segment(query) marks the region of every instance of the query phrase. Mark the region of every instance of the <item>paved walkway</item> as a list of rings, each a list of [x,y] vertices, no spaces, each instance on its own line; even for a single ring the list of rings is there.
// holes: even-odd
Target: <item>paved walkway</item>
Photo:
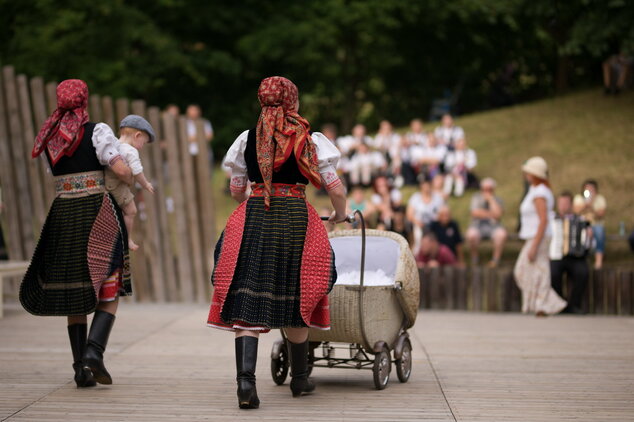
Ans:
[[[248,420],[291,421],[595,421],[634,421],[634,318],[614,317],[556,317],[544,319],[514,314],[421,312],[412,335],[414,366],[410,382],[399,384],[394,371],[386,390],[374,390],[371,371],[316,368],[312,374],[318,385],[315,395],[292,399],[288,385],[276,386],[270,377],[270,347],[279,334],[273,333],[261,337],[258,366],[258,392],[263,404],[259,410],[242,411],[237,409],[232,334],[205,328],[207,306],[122,304],[107,352],[106,363],[114,379],[115,385],[78,390],[72,381],[71,357],[63,318],[44,318],[31,316],[13,306],[0,321],[0,421],[157,421]]]

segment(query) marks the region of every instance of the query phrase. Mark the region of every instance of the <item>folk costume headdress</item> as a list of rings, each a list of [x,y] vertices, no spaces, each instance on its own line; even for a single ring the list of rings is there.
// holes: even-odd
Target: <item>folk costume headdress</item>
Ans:
[[[258,165],[264,181],[265,209],[269,209],[273,172],[278,171],[293,151],[300,172],[316,187],[321,187],[321,180],[318,170],[317,152],[310,135],[310,126],[308,121],[298,114],[298,89],[294,83],[283,77],[275,76],[264,79],[261,83],[258,92],[259,101],[262,108],[256,130],[256,144]]]
[[[77,79],[70,79],[62,82],[57,86],[57,108],[46,121],[40,130],[35,140],[32,152],[32,158],[38,157],[46,148],[53,166],[57,163],[62,156],[71,156],[80,144],[84,131],[83,125],[88,122],[89,117],[87,112],[88,88],[84,81]]]

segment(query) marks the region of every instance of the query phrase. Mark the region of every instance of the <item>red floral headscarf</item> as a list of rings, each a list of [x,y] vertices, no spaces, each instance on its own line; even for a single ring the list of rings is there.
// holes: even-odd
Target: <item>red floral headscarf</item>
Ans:
[[[265,185],[265,208],[269,208],[273,172],[278,171],[293,151],[300,171],[309,181],[317,187],[321,187],[321,180],[318,170],[317,153],[309,132],[310,128],[308,121],[298,114],[298,90],[295,84],[286,78],[275,76],[264,79],[261,83],[258,92],[259,101],[262,108],[256,130],[256,138],[257,160]]]
[[[71,156],[80,144],[84,131],[83,125],[87,122],[89,118],[87,110],[88,88],[84,81],[77,79],[69,79],[60,83],[57,88],[57,108],[46,121],[40,130],[35,140],[32,155],[33,159],[38,156],[47,148],[52,165],[55,165],[63,155]]]

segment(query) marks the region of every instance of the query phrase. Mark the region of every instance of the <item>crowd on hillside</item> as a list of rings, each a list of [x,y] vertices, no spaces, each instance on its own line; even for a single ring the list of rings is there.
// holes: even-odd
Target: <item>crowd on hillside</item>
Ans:
[[[466,241],[470,253],[468,258],[472,264],[478,264],[478,245],[481,240],[489,238],[494,240],[494,253],[488,265],[497,266],[507,234],[500,222],[503,207],[501,199],[494,195],[495,181],[487,177],[480,183],[474,171],[477,164],[477,153],[468,146],[465,131],[455,124],[451,115],[447,114],[442,117],[441,124],[431,131],[426,131],[420,118],[412,120],[408,132],[402,135],[395,133],[390,122],[386,120],[381,122],[377,133],[374,137],[368,136],[363,125],[357,124],[350,135],[337,137],[334,126],[326,125],[321,130],[341,151],[342,157],[339,170],[343,179],[349,187],[349,211],[361,211],[372,228],[398,232],[409,241],[420,265],[465,265],[466,260],[463,245]],[[472,222],[465,234],[465,240],[458,224],[453,218],[447,200],[450,195],[461,197],[468,188],[480,190],[471,197],[471,210]],[[414,185],[419,188],[408,198],[404,198],[402,188],[406,185]],[[366,196],[366,188],[371,188],[372,195]]]
[[[364,126],[358,123],[349,135],[337,137],[335,126],[325,125],[321,130],[340,150],[343,156],[338,169],[349,190],[348,204],[350,213],[357,210],[363,213],[369,227],[397,232],[408,239],[420,267],[479,265],[479,246],[482,240],[491,240],[492,254],[485,264],[491,268],[499,265],[508,233],[501,221],[504,210],[504,202],[496,193],[496,181],[488,176],[480,180],[476,175],[477,153],[468,147],[465,131],[454,123],[452,116],[446,114],[434,130],[426,131],[421,120],[412,119],[408,132],[402,135],[395,133],[389,121],[382,121],[374,138],[368,135]],[[580,194],[574,197],[574,213],[585,216],[592,225],[591,241],[595,250],[595,268],[601,268],[605,241],[603,222],[606,206],[604,197],[599,194],[597,181],[589,180],[584,183]],[[469,199],[470,224],[464,232],[452,215],[452,211],[447,201],[450,196],[462,197],[467,189],[474,190]],[[404,185],[416,185],[417,189],[408,197],[404,197],[403,190]],[[329,209],[322,209],[321,214],[328,215]]]

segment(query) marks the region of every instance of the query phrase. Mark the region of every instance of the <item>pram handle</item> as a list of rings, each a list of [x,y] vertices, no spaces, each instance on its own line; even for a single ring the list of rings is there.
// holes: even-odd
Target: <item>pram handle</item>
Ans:
[[[350,214],[346,216],[346,218],[341,222],[346,222],[351,224],[354,223],[355,219],[355,215],[354,214]],[[322,221],[327,221],[331,218],[328,216],[324,216],[320,217]]]

